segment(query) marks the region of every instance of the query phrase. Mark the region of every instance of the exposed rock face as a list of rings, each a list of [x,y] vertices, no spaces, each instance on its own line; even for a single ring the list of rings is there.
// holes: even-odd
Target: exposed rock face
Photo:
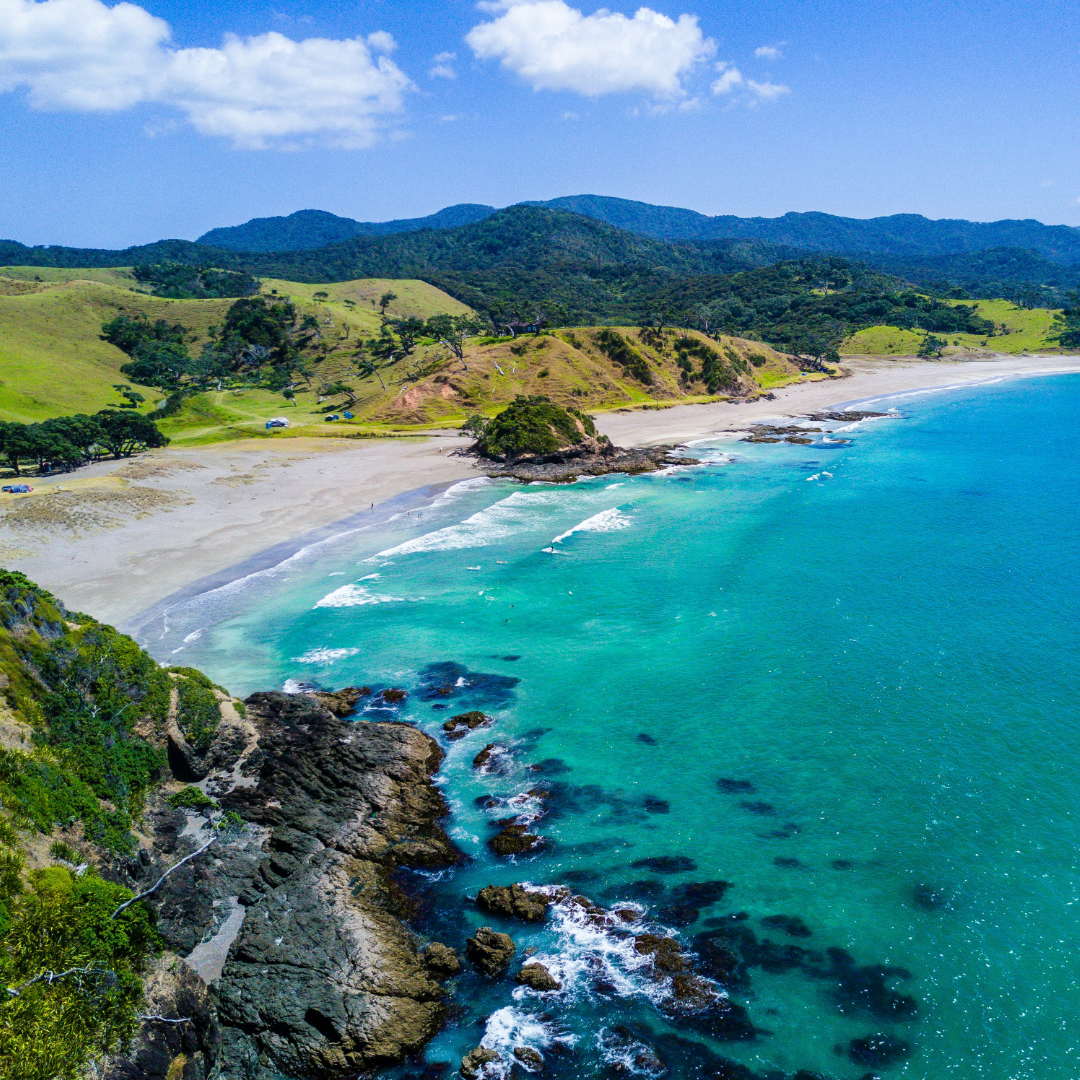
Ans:
[[[541,922],[546,918],[548,905],[553,901],[546,893],[525,889],[522,885],[516,883],[510,886],[487,886],[477,894],[477,905],[489,913],[530,922]]]
[[[515,823],[511,823],[504,826],[498,834],[488,840],[488,845],[497,855],[506,856],[527,853],[543,845],[543,839],[540,835],[530,833],[526,825]]]
[[[423,961],[430,971],[438,977],[446,977],[457,975],[462,969],[461,963],[453,949],[434,941],[422,952]]]
[[[258,784],[234,790],[225,803],[270,831],[263,860],[242,901],[248,906],[245,922],[225,965],[219,988],[223,1044],[217,1071],[223,1077],[266,1080],[280,1072],[295,1076],[330,1077],[394,1061],[422,1046],[436,1031],[444,1018],[443,993],[419,955],[413,936],[396,916],[409,906],[389,877],[395,866],[442,866],[461,858],[438,824],[447,808],[428,778],[442,759],[437,744],[415,729],[401,724],[343,724],[306,695],[254,694],[245,704],[259,731],[259,745],[249,760]]]
[[[461,739],[471,731],[479,727],[491,725],[494,718],[480,711],[475,710],[450,717],[442,726],[447,735],[448,739],[453,740]]]
[[[701,462],[690,457],[676,456],[670,452],[676,447],[665,446],[636,449],[626,449],[606,444],[594,452],[584,444],[529,460],[518,460],[502,464],[485,465],[485,473],[492,477],[510,477],[522,480],[571,481],[582,475],[602,475],[616,472],[634,474],[654,471],[673,465],[695,465]]]
[[[311,695],[321,705],[337,717],[344,717],[353,713],[357,704],[362,698],[371,694],[371,688],[364,686],[359,687],[346,687],[334,692],[317,692]]]
[[[109,1059],[102,1070],[102,1080],[163,1080],[167,1077],[185,1080],[204,1080],[217,1051],[220,1039],[210,992],[203,980],[174,953],[165,953],[155,961],[144,982],[146,997],[145,1014],[173,1018],[190,1018],[188,1023],[147,1022],[140,1029],[127,1053]]]
[[[143,1024],[128,1058],[116,1060],[110,1080],[270,1080],[281,1075],[309,1078],[343,1077],[396,1061],[417,1050],[437,1031],[445,1015],[444,992],[436,979],[461,969],[454,951],[434,943],[421,955],[414,935],[401,920],[411,914],[412,903],[395,885],[391,873],[400,866],[449,866],[462,858],[438,824],[448,809],[430,779],[443,755],[435,742],[411,726],[397,723],[346,723],[336,718],[316,696],[267,693],[248,698],[246,719],[226,708],[212,744],[196,764],[209,770],[207,784],[225,808],[239,811],[247,823],[240,837],[219,844],[169,877],[152,901],[166,946],[188,959],[151,980],[153,1009],[166,1017],[192,1016],[196,1025]],[[109,876],[136,889],[146,888],[168,866],[203,843],[199,816],[170,808],[162,796],[154,796],[145,821],[154,846],[109,868]],[[343,708],[356,688],[332,698]],[[217,983],[216,1010],[205,980]]]
[[[460,1069],[461,1076],[466,1080],[474,1080],[487,1074],[486,1065],[502,1061],[499,1053],[484,1047],[477,1047],[466,1055],[462,1061]]]
[[[506,972],[515,953],[517,947],[508,935],[494,931],[489,927],[480,927],[473,938],[466,939],[467,957],[480,970],[491,977],[498,977]]]
[[[516,982],[537,991],[556,991],[561,989],[561,984],[549,971],[544,965],[535,960],[523,966],[515,978]]]

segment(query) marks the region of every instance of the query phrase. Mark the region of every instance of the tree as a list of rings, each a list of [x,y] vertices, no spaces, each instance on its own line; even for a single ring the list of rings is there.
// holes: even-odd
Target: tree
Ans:
[[[113,384],[113,388],[130,403],[120,407],[131,408],[135,408],[141,403],[145,402],[145,398],[141,393],[132,390],[128,384]]]
[[[191,361],[186,344],[173,341],[148,338],[138,343],[132,351],[132,360],[120,367],[121,372],[144,385],[170,390],[178,388],[182,380],[190,371]]]
[[[470,315],[453,316],[446,314],[439,314],[429,318],[426,325],[426,333],[447,347],[462,366],[464,370],[468,370],[464,357],[464,344],[467,338],[482,333],[488,326],[481,318]]]
[[[363,345],[353,354],[352,361],[357,368],[359,374],[363,377],[374,374],[379,380],[381,388],[385,391],[386,387],[381,375],[374,363],[367,357]]]
[[[391,291],[386,291],[380,298],[379,302],[380,314],[385,316],[387,307],[395,300],[399,298]]]
[[[426,324],[421,320],[413,316],[403,318],[394,318],[386,320],[384,327],[388,326],[397,337],[404,356],[409,356],[413,352],[417,339],[425,332]]]
[[[133,452],[166,446],[169,441],[159,430],[152,420],[140,414],[106,409],[98,412],[96,417],[102,431],[102,443],[115,458],[129,457]]]
[[[943,350],[948,344],[947,340],[933,334],[927,334],[920,344],[917,355],[922,358],[937,358],[941,357]]]
[[[14,471],[16,476],[21,475],[20,467],[24,460],[32,459],[34,451],[34,442],[33,437],[28,426],[14,422],[0,422],[0,451],[6,464]]]

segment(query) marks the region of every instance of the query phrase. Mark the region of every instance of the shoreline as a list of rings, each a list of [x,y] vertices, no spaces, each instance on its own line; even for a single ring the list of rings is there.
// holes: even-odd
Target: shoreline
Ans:
[[[66,600],[74,610],[92,610],[101,619],[134,633],[172,605],[279,563],[305,547],[358,527],[370,512],[372,526],[419,505],[455,482],[486,475],[472,459],[452,454],[472,440],[446,436],[353,443],[330,439],[251,440],[194,449],[165,449],[122,461],[101,462],[38,485],[34,496],[8,496],[0,506],[0,564],[23,573]],[[877,401],[909,393],[936,392],[1016,378],[1080,372],[1080,357],[1029,356],[973,361],[852,361],[844,378],[797,383],[775,390],[775,400],[684,405],[599,414],[596,428],[619,446],[644,447],[738,436],[754,424]]]

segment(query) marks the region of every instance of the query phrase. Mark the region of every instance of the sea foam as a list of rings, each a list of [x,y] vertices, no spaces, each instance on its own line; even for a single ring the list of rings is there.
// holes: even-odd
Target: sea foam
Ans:
[[[315,608],[333,608],[363,606],[385,603],[403,601],[405,598],[382,594],[372,593],[368,587],[357,584],[348,584],[326,595],[315,604]]]

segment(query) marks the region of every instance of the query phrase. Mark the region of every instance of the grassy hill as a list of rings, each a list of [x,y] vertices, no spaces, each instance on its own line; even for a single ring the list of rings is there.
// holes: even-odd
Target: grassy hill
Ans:
[[[0,267],[0,419],[31,423],[58,415],[93,412],[121,401],[112,385],[122,382],[134,385],[119,369],[130,357],[100,338],[102,323],[121,312],[181,323],[190,330],[195,349],[207,340],[209,326],[222,323],[232,300],[171,300],[152,297],[137,286],[128,268],[74,270],[33,267]],[[398,297],[387,309],[393,315],[425,317],[443,311],[458,315],[468,309],[425,282],[376,280],[346,282],[323,287],[271,280],[263,288],[293,297],[302,313],[314,313],[326,330],[344,345],[358,337],[378,333],[378,298],[390,288]],[[271,415],[285,403],[280,397],[266,393],[258,415]],[[156,389],[136,386],[148,400],[144,413],[164,394]],[[326,302],[314,300],[316,290],[329,293]]]
[[[457,426],[471,412],[493,413],[520,394],[546,394],[560,404],[600,409],[709,399],[708,387],[685,376],[686,348],[681,329],[643,335],[636,327],[613,331],[643,366],[635,374],[605,351],[601,326],[553,331],[535,336],[475,339],[467,344],[463,363],[437,342],[421,342],[410,355],[361,377],[351,359],[359,341],[376,336],[380,327],[380,299],[386,291],[396,294],[386,309],[390,316],[426,318],[438,313],[468,314],[467,306],[423,281],[366,278],[322,285],[267,278],[262,284],[264,294],[290,297],[302,315],[316,316],[323,346],[311,366],[312,376],[296,388],[295,404],[276,392],[251,386],[202,393],[186,399],[179,413],[159,422],[164,433],[180,445],[268,433],[264,421],[273,416],[288,416],[292,426],[274,437],[306,434],[360,436],[434,425]],[[131,381],[119,372],[130,357],[100,337],[102,323],[121,312],[185,325],[193,352],[209,339],[209,327],[222,324],[232,300],[173,300],[153,297],[123,268],[89,270],[9,266],[0,272],[0,420],[35,422],[51,416],[91,412],[121,402],[112,384]],[[710,347],[738,379],[723,392],[755,393],[800,377],[798,366],[769,346],[728,335],[718,343],[689,331],[690,352]],[[349,395],[320,396],[320,389],[344,381],[354,390],[355,400],[348,406]],[[349,406],[354,420],[326,423],[327,413]],[[146,397],[145,413],[164,396],[163,391],[137,386]],[[702,366],[696,354],[690,367]]]
[[[961,333],[951,333],[944,335],[950,343],[944,355],[956,355],[967,351],[988,349],[997,352],[1012,354],[1031,352],[1060,352],[1057,342],[1049,339],[1054,327],[1055,309],[1025,309],[1005,299],[977,300],[977,312],[981,316],[992,321],[999,329],[993,337]],[[925,335],[921,332],[880,325],[864,329],[846,338],[839,347],[840,355],[915,355]]]

